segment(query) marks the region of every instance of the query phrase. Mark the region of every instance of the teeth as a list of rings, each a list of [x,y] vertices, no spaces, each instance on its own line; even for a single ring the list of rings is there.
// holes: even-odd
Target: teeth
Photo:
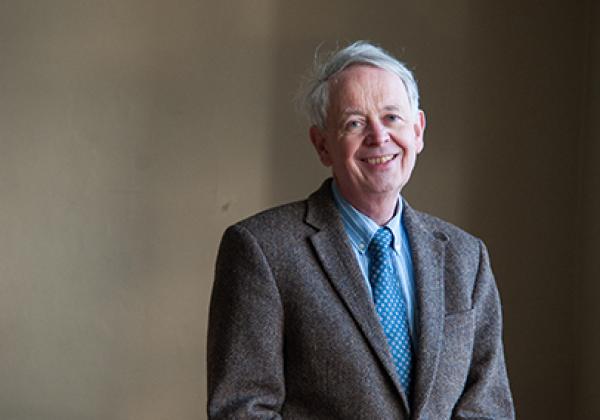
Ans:
[[[393,159],[394,155],[387,155],[385,156],[379,157],[366,159],[366,161],[370,164],[380,164],[385,163]]]

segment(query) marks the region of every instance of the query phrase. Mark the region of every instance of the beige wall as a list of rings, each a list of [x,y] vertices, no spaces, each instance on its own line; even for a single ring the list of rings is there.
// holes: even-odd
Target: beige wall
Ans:
[[[456,222],[487,241],[503,298],[508,365],[520,419],[598,418],[599,351],[598,275],[599,147],[600,79],[600,40],[598,7],[586,2],[515,0],[484,2],[474,0],[402,2],[398,1],[235,0],[216,2],[184,0],[174,2],[133,0],[33,2],[0,0],[0,342],[0,418],[14,420],[205,419],[205,332],[213,263],[220,234],[228,224],[268,206],[305,196],[326,176],[307,142],[305,121],[295,115],[291,100],[319,42],[329,49],[339,40],[372,39],[399,55],[415,69],[428,118],[425,149],[406,195],[415,206]]]

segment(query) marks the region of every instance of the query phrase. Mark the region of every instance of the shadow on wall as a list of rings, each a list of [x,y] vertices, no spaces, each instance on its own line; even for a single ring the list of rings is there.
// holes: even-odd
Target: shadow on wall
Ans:
[[[490,248],[496,276],[503,300],[505,324],[505,345],[511,382],[519,416],[526,419],[571,418],[573,398],[569,391],[574,381],[572,363],[575,354],[571,345],[573,314],[571,305],[574,285],[566,286],[565,279],[573,279],[577,262],[574,253],[578,187],[577,149],[581,140],[580,121],[585,32],[583,22],[583,7],[557,1],[547,2],[542,9],[533,2],[512,1],[483,5],[473,1],[468,27],[471,65],[466,68],[469,84],[465,87],[469,94],[469,148],[465,147],[468,189],[467,226],[474,233],[483,237]],[[565,139],[572,144],[565,150]]]

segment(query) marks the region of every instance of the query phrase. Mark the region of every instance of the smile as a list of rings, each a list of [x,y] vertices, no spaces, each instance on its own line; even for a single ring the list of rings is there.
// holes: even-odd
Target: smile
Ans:
[[[382,156],[363,159],[362,160],[370,164],[377,165],[386,163],[392,160],[398,156],[397,154],[391,154]]]

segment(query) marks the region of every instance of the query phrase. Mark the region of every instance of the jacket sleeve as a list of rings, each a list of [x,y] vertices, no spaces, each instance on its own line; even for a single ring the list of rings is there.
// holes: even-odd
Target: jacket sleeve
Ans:
[[[207,347],[208,419],[281,419],[280,411],[285,397],[283,354],[283,310],[279,292],[266,257],[255,237],[243,226],[235,225],[228,229],[223,236],[218,254],[210,306]]]
[[[502,340],[502,325],[501,306],[498,292],[491,269],[488,254],[484,244],[480,242],[480,255],[479,266],[473,292],[473,305],[475,313],[475,331],[471,363],[464,391],[453,412],[452,418],[456,420],[502,420],[515,418],[513,402],[506,371]]]

